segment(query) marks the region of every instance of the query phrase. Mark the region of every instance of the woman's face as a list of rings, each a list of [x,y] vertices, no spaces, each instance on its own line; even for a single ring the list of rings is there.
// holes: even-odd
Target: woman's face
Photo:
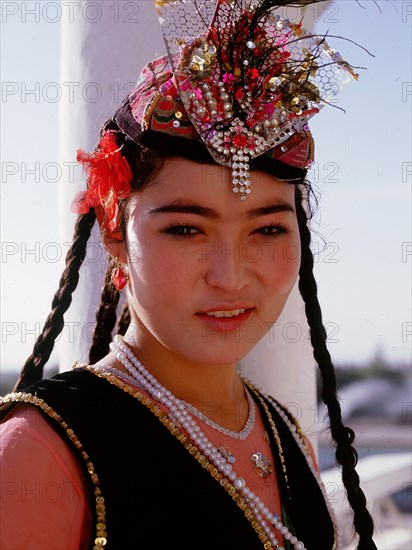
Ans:
[[[127,260],[129,271],[129,303],[133,320],[137,328],[137,344],[151,356],[176,359],[212,365],[232,364],[247,354],[278,319],[297,277],[300,264],[300,243],[294,198],[294,186],[277,180],[262,172],[251,172],[251,192],[244,202],[232,191],[231,170],[222,166],[204,165],[178,158],[169,159],[154,178],[154,184],[134,194],[129,203],[126,225],[127,239]]]

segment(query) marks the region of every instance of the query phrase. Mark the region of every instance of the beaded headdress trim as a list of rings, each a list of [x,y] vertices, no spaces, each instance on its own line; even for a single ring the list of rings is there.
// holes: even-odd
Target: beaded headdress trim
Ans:
[[[207,0],[203,2],[182,0],[157,0],[156,5],[168,53],[168,59],[173,76],[162,83],[159,89],[162,96],[180,99],[184,108],[174,110],[173,127],[187,131],[186,115],[213,157],[220,165],[232,167],[233,189],[244,200],[250,191],[249,160],[272,149],[275,157],[292,150],[292,155],[283,155],[283,162],[302,168],[308,167],[310,147],[308,122],[326,103],[330,103],[345,83],[358,75],[326,42],[324,37],[306,32],[302,27],[302,23],[294,24],[274,13],[280,2],[247,0]],[[134,118],[146,129],[159,112],[151,106],[140,109],[141,94],[137,94],[131,105]],[[295,139],[292,148],[285,144],[293,135]],[[164,71],[155,78],[159,82],[165,78]],[[158,70],[158,63],[150,69]]]

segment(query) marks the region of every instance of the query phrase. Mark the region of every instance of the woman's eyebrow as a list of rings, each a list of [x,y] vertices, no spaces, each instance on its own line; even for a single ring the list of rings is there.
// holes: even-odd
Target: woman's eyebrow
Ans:
[[[184,213],[195,214],[215,220],[219,220],[220,216],[217,211],[209,207],[202,206],[194,202],[179,200],[179,199],[173,202],[149,210],[149,215],[153,215],[165,213]],[[257,217],[275,213],[288,211],[294,213],[295,211],[292,205],[287,202],[279,200],[276,200],[262,206],[248,210],[243,215],[248,219],[252,219]]]
[[[245,216],[249,219],[255,218],[257,217],[275,213],[288,211],[294,213],[295,211],[293,206],[289,203],[285,201],[277,200],[277,201],[269,203],[263,206],[252,209],[245,212]]]
[[[220,217],[218,213],[212,208],[206,207],[200,205],[189,201],[184,201],[179,199],[171,203],[149,210],[149,215],[152,215],[164,213],[190,213],[195,214],[213,219],[219,219]]]

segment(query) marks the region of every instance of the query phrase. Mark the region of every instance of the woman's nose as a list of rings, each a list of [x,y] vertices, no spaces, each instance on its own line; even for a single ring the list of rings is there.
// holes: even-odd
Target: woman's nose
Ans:
[[[219,287],[228,292],[241,290],[248,282],[249,271],[248,264],[250,263],[244,254],[240,243],[235,241],[226,241],[222,242],[209,244],[205,251],[204,258],[206,262],[206,280],[209,285],[215,287]]]

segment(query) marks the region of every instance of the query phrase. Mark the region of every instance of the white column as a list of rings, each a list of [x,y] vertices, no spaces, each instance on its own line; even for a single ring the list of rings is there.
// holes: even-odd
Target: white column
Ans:
[[[142,67],[151,59],[166,52],[153,2],[147,0],[110,2],[102,1],[72,3],[73,13],[62,21],[61,50],[61,84],[72,91],[71,97],[61,104],[60,113],[59,150],[60,162],[73,163],[74,180],[63,182],[59,191],[60,231],[62,242],[71,242],[76,215],[70,213],[70,204],[76,192],[84,188],[81,168],[76,162],[76,152],[79,147],[91,152],[97,142],[100,128],[104,121],[111,117],[137,79]],[[70,308],[65,319],[66,326],[60,343],[60,371],[69,370],[76,360],[87,362],[95,313],[95,305],[100,302],[100,295],[106,264],[106,255],[101,247],[100,237],[96,227],[89,243],[87,258]]]

